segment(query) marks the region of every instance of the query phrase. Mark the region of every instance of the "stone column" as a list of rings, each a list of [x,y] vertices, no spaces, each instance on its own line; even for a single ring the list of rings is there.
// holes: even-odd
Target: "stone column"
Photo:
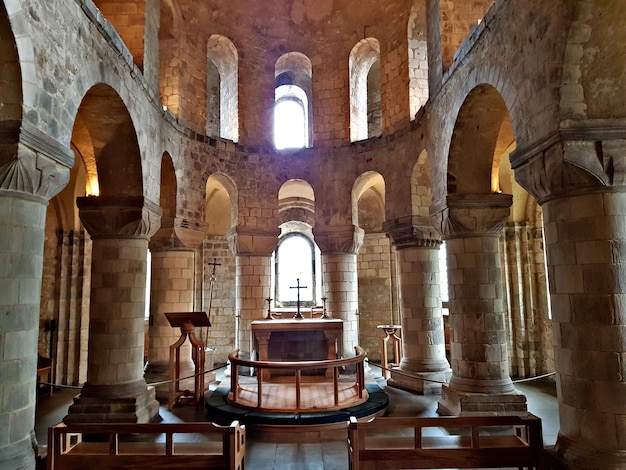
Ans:
[[[331,226],[313,230],[315,240],[321,251],[322,271],[323,294],[327,299],[327,311],[331,317],[343,319],[343,340],[340,348],[339,355],[345,357],[353,357],[355,353],[355,346],[359,344],[357,254],[363,242],[363,231],[358,227],[352,226]]]
[[[73,164],[73,154],[66,148],[22,122],[22,128],[12,129],[7,126],[0,130],[0,390],[0,469],[34,470],[36,441],[34,432],[35,416],[37,347],[42,275],[45,219],[48,201],[66,185],[69,179],[69,169]]]
[[[64,419],[65,423],[86,422],[148,422],[158,416],[159,403],[155,399],[155,389],[147,386],[143,376],[143,369],[145,326],[145,308],[148,240],[158,229],[161,212],[160,207],[141,197],[77,197],[80,218],[93,240],[92,253],[92,270],[87,381]]]
[[[181,227],[169,227],[160,229],[150,240],[151,260],[150,313],[148,355],[148,364],[145,377],[148,382],[161,382],[169,379],[169,362],[170,346],[180,338],[181,332],[180,328],[171,327],[165,315],[166,312],[190,312],[194,310],[194,298],[196,251],[205,236],[205,232]],[[187,340],[181,349],[181,377],[193,375],[195,369],[191,356],[190,344]],[[169,395],[169,386],[165,384],[155,386],[157,397],[166,399]],[[194,380],[189,378],[188,383],[181,381],[181,389],[194,390]],[[200,340],[205,341],[201,335],[201,329],[197,328],[195,334]]]
[[[626,197],[622,157],[626,152],[626,129],[617,126],[564,129],[533,146],[519,149],[510,156],[517,181],[542,204],[555,351],[555,359],[560,425],[555,451],[562,463],[557,468],[614,470],[626,468],[626,277]]]
[[[624,275],[626,271],[626,193],[606,191],[593,194],[576,195],[544,203],[545,234],[555,337],[555,355],[558,377],[560,429],[556,447],[557,453],[575,468],[626,469],[626,303],[626,285]]]
[[[512,199],[511,195],[497,194],[480,195],[454,194],[448,196],[446,207],[433,212],[432,220],[446,241],[448,265],[452,377],[448,385],[443,387],[437,413],[448,415],[466,415],[474,413],[504,413],[526,411],[526,397],[517,392],[509,375],[509,369],[501,265],[499,250],[499,234],[507,219]]]
[[[389,234],[397,250],[401,316],[401,334],[403,355],[399,367],[391,372],[391,378],[387,381],[389,385],[425,394],[441,393],[442,384],[450,379],[451,369],[445,354],[445,344],[442,305],[440,294],[438,251],[441,245],[440,237],[427,221],[421,221],[414,217],[386,223],[384,228]]]
[[[266,304],[265,300],[270,293],[271,271],[271,254],[277,245],[279,233],[255,232],[240,228],[228,233],[229,246],[236,256],[236,315],[237,321],[236,346],[242,353],[241,358],[255,350],[254,340],[251,330],[251,322],[265,318]]]

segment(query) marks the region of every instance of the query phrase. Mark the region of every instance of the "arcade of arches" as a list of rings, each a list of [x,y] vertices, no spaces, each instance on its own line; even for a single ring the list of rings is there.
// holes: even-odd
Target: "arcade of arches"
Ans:
[[[525,410],[525,397],[516,391],[512,379],[556,372],[560,426],[555,452],[565,468],[626,468],[626,174],[622,173],[626,149],[626,9],[620,1],[594,0],[384,0],[204,0],[0,0],[0,468],[36,468],[30,437],[34,426],[37,355],[53,356],[57,384],[82,385],[80,396],[68,411],[66,421],[87,421],[122,399],[135,403],[127,418],[147,422],[158,414],[158,395],[145,374],[162,375],[178,332],[168,325],[163,312],[210,310],[212,327],[203,333],[217,363],[225,363],[229,351],[250,349],[251,322],[264,318],[268,298],[276,295],[276,249],[283,238],[297,233],[311,250],[305,270],[312,271],[312,304],[324,297],[329,314],[344,321],[342,352],[362,345],[374,362],[380,360],[380,324],[401,324],[403,357],[388,383],[419,393],[440,393],[439,410],[442,414]],[[300,106],[303,148],[274,148],[273,107],[286,98]],[[439,252],[445,249],[449,300],[443,315]],[[449,345],[444,336],[444,316],[449,328]]]

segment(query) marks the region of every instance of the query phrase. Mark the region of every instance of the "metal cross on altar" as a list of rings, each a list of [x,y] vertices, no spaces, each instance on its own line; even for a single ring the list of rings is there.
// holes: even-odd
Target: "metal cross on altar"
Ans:
[[[300,290],[302,289],[309,288],[306,286],[300,286],[299,278],[297,278],[297,284],[296,286],[292,286],[289,288],[293,289],[297,289],[297,312],[295,316],[294,314],[294,318],[299,319],[305,318],[301,315],[300,308]]]

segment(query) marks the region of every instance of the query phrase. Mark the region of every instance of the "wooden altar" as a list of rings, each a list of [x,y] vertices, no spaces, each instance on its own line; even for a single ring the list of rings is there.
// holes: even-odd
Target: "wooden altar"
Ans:
[[[255,347],[259,361],[299,361],[334,360],[341,356],[341,343],[343,335],[343,323],[342,319],[326,318],[307,318],[299,319],[261,320],[253,321],[251,325]],[[326,374],[330,373],[327,369]]]

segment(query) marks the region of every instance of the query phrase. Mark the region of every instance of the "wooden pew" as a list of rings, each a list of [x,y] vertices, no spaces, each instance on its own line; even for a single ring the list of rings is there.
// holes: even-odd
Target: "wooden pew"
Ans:
[[[367,422],[359,422],[352,416],[349,427],[348,440],[351,470],[413,469],[474,468],[512,467],[542,469],[543,445],[541,419],[529,413],[519,416],[472,416],[450,417],[379,417]]]
[[[53,371],[54,373],[54,361],[51,359],[46,357],[39,354],[37,360],[37,390],[39,390],[39,385],[43,377],[47,383],[52,384],[54,380]],[[49,393],[52,397],[54,385],[48,385]]]
[[[60,424],[49,428],[47,466],[47,470],[82,470],[92,468],[112,470],[117,469],[134,469],[143,468],[152,470],[171,469],[214,469],[243,470],[245,453],[245,427],[234,420],[229,427],[207,422],[181,423],[140,423],[72,424],[68,425]],[[179,435],[187,435],[185,442],[174,442]]]

